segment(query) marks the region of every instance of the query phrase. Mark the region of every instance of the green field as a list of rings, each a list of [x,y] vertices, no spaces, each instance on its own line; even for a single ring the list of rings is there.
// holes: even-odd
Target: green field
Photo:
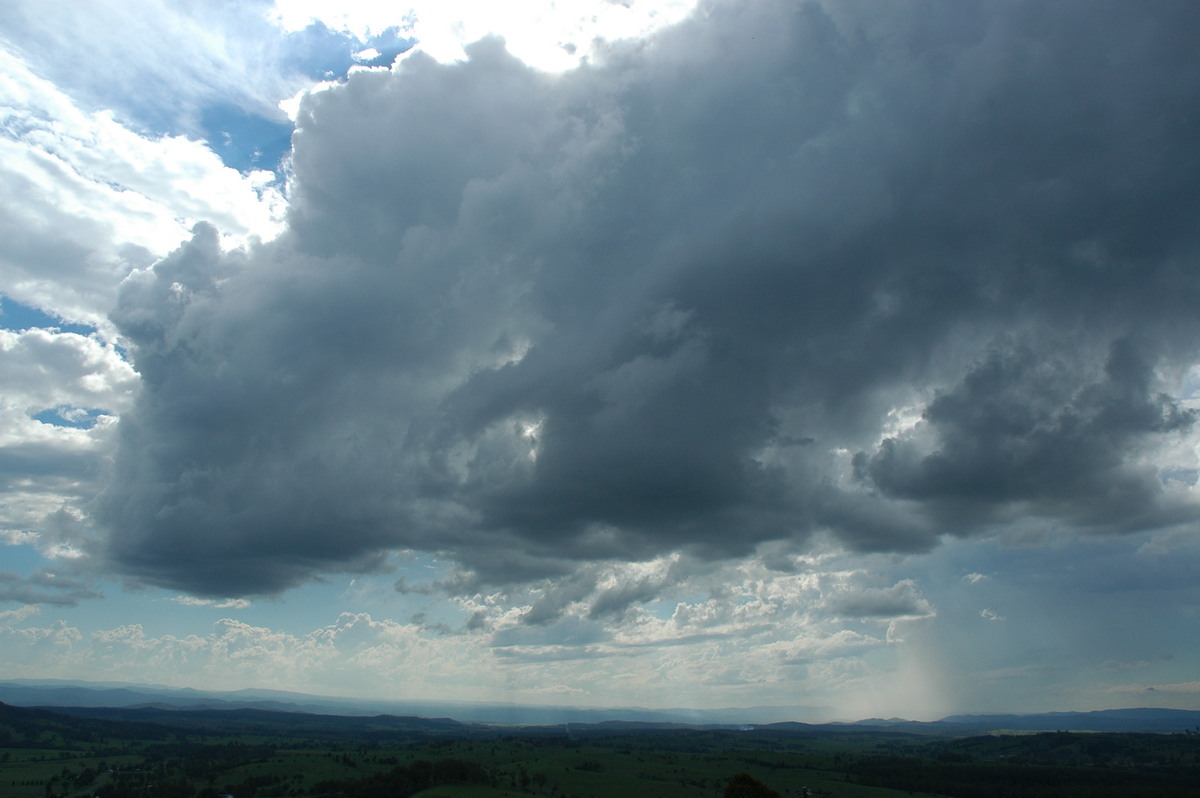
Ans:
[[[422,797],[509,798],[516,796],[621,796],[625,798],[693,798],[719,796],[733,773],[748,772],[784,795],[800,797],[804,794],[872,798],[925,795],[846,782],[846,775],[818,768],[823,757],[754,750],[726,753],[677,753],[593,745],[565,748],[507,738],[493,742],[436,743],[340,752],[317,749],[281,749],[260,760],[236,764],[227,760],[206,771],[197,759],[182,757],[95,757],[81,751],[1,749],[10,758],[0,766],[0,794],[14,798],[42,798],[46,796],[205,795],[233,794],[237,798],[337,795],[327,784],[358,780],[422,762],[462,761],[478,764],[487,776],[483,784],[442,784],[414,794]]]

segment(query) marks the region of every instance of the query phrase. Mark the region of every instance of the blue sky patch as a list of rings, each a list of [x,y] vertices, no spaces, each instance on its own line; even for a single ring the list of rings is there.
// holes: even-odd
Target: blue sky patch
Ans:
[[[400,55],[414,46],[415,40],[403,37],[398,27],[393,27],[364,41],[348,33],[334,31],[319,22],[287,36],[285,64],[297,72],[317,81],[344,78],[354,65],[388,66]],[[207,107],[200,113],[200,131],[214,151],[226,165],[242,172],[264,169],[278,172],[281,162],[290,148],[293,125],[252,113],[231,102]],[[377,53],[364,58],[363,53]]]
[[[287,35],[285,65],[314,80],[327,80],[343,78],[351,67],[361,63],[373,66],[390,65],[395,58],[415,45],[416,40],[401,36],[399,27],[392,27],[364,41],[349,33],[332,31],[322,23],[317,22],[302,30]],[[365,61],[357,61],[353,55],[368,49],[378,50],[379,56]]]
[[[62,332],[69,332],[87,336],[96,331],[95,327],[67,322],[37,309],[15,301],[8,297],[0,296],[0,329],[19,331],[33,328],[56,329]]]
[[[67,405],[61,405],[38,412],[31,417],[38,422],[55,426],[83,429],[89,429],[93,427],[100,416],[108,414],[105,410],[93,408],[80,408]]]
[[[218,155],[227,166],[243,172],[259,169],[278,171],[281,161],[290,148],[293,125],[288,122],[278,122],[246,111],[232,104],[223,104],[203,109],[200,125],[211,149]]]
[[[369,66],[390,66],[399,55],[409,50],[417,43],[415,39],[400,36],[400,28],[392,27],[378,35],[368,39],[364,47],[356,51],[361,53],[363,49],[370,49],[375,51],[379,54],[372,58],[364,58],[360,55],[357,62]]]

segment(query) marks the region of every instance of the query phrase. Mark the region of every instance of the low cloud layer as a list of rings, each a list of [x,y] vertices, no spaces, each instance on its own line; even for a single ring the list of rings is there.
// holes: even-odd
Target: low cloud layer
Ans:
[[[756,700],[790,708],[798,697],[841,704],[875,680],[861,662],[863,657],[889,658],[895,625],[928,615],[924,599],[909,580],[881,590],[862,586],[874,579],[862,570],[784,575],[742,563],[679,586],[692,597],[705,592],[709,597],[596,617],[587,608],[641,581],[657,579],[680,563],[675,557],[629,567],[618,563],[595,569],[593,591],[567,602],[554,626],[528,621],[540,600],[555,601],[553,584],[529,590],[525,596],[492,594],[459,599],[454,603],[480,620],[476,623],[450,624],[418,614],[400,622],[363,613],[321,611],[286,630],[220,614],[253,614],[250,602],[173,598],[167,635],[150,623],[129,623],[87,632],[64,622],[50,623],[35,606],[0,614],[0,634],[14,674],[67,675],[86,669],[92,678],[124,678],[132,667],[154,681],[202,686],[261,685],[324,692],[429,696],[453,687],[454,695],[529,701],[618,702],[624,705],[680,700],[713,707],[746,700],[765,688]],[[829,599],[870,616],[849,629]],[[621,684],[619,696],[611,693],[612,684]],[[825,668],[841,672],[830,680]],[[692,693],[702,683],[703,697]]]
[[[113,477],[94,508],[116,570],[143,581],[213,598],[275,593],[329,570],[370,571],[395,550],[428,551],[459,563],[458,591],[571,576],[526,611],[529,628],[588,598],[591,620],[619,616],[679,577],[666,568],[602,585],[603,562],[653,563],[681,551],[693,565],[746,555],[769,543],[783,562],[819,537],[855,551],[926,552],[947,535],[1116,533],[1169,527],[1195,518],[1192,389],[1198,334],[1200,62],[1189,34],[1200,26],[1200,9],[1190,3],[959,3],[889,6],[706,3],[687,21],[639,44],[613,45],[595,62],[557,77],[535,72],[487,38],[452,65],[414,53],[391,71],[363,71],[304,101],[293,143],[287,231],[269,243],[223,254],[217,229],[203,223],[177,252],[125,280],[113,317],[144,383],[134,409],[122,415]],[[851,617],[921,617],[933,611],[912,583],[900,582],[831,607]]]

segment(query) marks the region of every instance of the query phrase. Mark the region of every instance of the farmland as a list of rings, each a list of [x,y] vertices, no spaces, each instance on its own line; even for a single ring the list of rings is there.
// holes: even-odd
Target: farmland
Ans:
[[[13,798],[186,798],[359,797],[556,798],[710,798],[723,795],[733,776],[744,772],[783,797],[874,798],[948,796],[1200,796],[1200,734],[1073,733],[1063,732],[941,737],[883,730],[779,727],[730,728],[608,723],[545,727],[497,727],[418,718],[333,716],[248,710],[58,709],[50,711],[0,706],[0,792]]]

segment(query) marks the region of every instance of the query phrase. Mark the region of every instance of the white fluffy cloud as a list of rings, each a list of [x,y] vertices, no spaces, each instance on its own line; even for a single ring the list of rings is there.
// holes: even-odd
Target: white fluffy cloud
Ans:
[[[0,406],[0,534],[10,542],[34,543],[44,553],[60,557],[78,555],[89,538],[80,535],[86,527],[80,508],[94,497],[106,479],[104,464],[110,453],[117,416],[132,406],[139,383],[136,373],[111,345],[105,344],[99,337],[35,328],[20,332],[0,330],[0,380],[8,387]]]
[[[232,244],[256,235],[267,239],[279,231],[283,204],[272,173],[241,174],[225,166],[205,143],[175,136],[146,137],[118,122],[110,111],[86,111],[50,82],[34,74],[19,56],[0,48],[0,111],[9,134],[0,139],[0,285],[7,296],[61,317],[111,329],[106,322],[119,283],[133,268],[144,267],[176,247],[196,221],[208,219],[220,225]]]

